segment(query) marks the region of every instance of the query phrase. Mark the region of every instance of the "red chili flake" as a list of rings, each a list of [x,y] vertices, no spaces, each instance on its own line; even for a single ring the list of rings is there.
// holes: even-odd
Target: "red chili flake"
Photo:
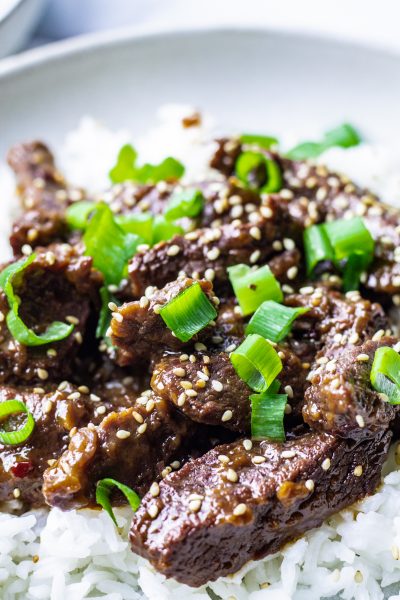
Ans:
[[[15,463],[15,464],[10,470],[14,476],[14,477],[19,478],[23,478],[27,476],[29,472],[33,469],[33,464],[29,461],[23,461]]]

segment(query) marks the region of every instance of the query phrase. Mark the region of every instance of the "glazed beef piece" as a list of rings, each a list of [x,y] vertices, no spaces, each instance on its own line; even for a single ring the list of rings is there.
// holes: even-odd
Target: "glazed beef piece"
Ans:
[[[63,177],[57,169],[54,162],[54,158],[47,146],[40,142],[35,141],[13,146],[7,155],[9,164],[16,174],[17,188],[21,196],[23,213],[16,221],[13,226],[10,242],[15,254],[20,255],[23,246],[27,244],[33,247],[67,240],[69,235],[65,219],[65,210],[71,202],[83,199],[84,195],[82,190],[69,188]]]
[[[115,185],[99,196],[98,200],[107,202],[110,206],[115,214],[121,215],[125,215],[133,213],[142,213],[149,212],[155,215],[162,214],[175,186],[173,184],[162,181],[156,185],[139,185],[128,181],[123,183]]]
[[[368,341],[360,346],[347,348],[335,358],[325,362],[319,361],[319,366],[309,373],[311,385],[306,392],[303,413],[304,420],[311,428],[327,432],[340,437],[358,439],[374,435],[382,431],[388,430],[399,412],[399,407],[388,403],[372,387],[370,381],[370,374],[375,352],[381,346],[393,346],[398,340],[384,337],[379,341]]]
[[[250,395],[254,393],[237,374],[226,352],[220,352],[214,349],[208,352],[193,352],[190,357],[186,354],[166,354],[160,362],[155,366],[151,383],[153,390],[163,398],[174,404],[181,412],[194,421],[205,424],[225,427],[234,431],[245,433],[250,432],[250,418],[251,414]],[[306,388],[308,371],[304,368],[300,359],[293,354],[287,345],[281,344],[276,350],[280,352],[283,368],[278,378],[281,383],[281,388],[289,394],[290,413],[294,409],[297,416],[301,415],[301,406]]]
[[[192,586],[199,586],[236,571],[251,559],[257,559],[277,551],[287,542],[321,523],[325,518],[375,490],[380,480],[381,468],[386,456],[391,436],[390,432],[383,432],[360,443],[348,440],[341,440],[325,433],[310,433],[282,444],[263,442],[240,441],[214,449],[198,459],[190,462],[163,480],[153,494],[147,493],[133,519],[130,537],[133,552],[149,559],[156,569],[165,575]]]
[[[53,465],[48,468],[44,475],[43,493],[48,504],[64,509],[80,508],[94,503],[96,482],[105,477],[112,477],[128,485],[140,494],[146,492],[152,481],[159,477],[166,467],[170,471],[169,464],[179,459],[185,454],[195,430],[194,426],[189,420],[182,416],[169,403],[150,393],[137,399],[133,407],[108,414],[97,427],[82,427],[71,438],[68,448]]]
[[[61,321],[74,324],[74,328],[71,334],[63,340],[40,346],[25,346],[14,339],[8,329],[5,318],[9,308],[5,294],[0,291],[0,309],[2,317],[0,324],[0,381],[28,381],[67,378],[73,369],[73,361],[83,341],[91,308],[98,300],[98,289],[102,282],[102,276],[92,269],[92,258],[80,255],[70,245],[51,245],[48,249],[39,249],[35,260],[23,271],[22,280],[14,284],[14,290],[21,299],[19,314],[25,324],[37,334],[43,333],[49,324],[55,321]]]
[[[192,279],[181,277],[159,290],[154,288],[138,301],[125,303],[114,312],[111,322],[111,340],[118,350],[118,362],[121,366],[149,361],[153,356],[158,355],[165,350],[178,350],[199,340],[210,336],[210,327],[203,329],[187,343],[180,341],[165,324],[159,313],[160,308],[196,282]],[[213,304],[217,303],[211,283],[204,280],[199,282],[202,290]]]
[[[23,401],[33,415],[35,422],[35,427],[31,435],[26,442],[13,446],[0,444],[0,501],[19,499],[26,508],[40,506],[44,504],[42,492],[42,474],[59,456],[68,446],[70,433],[73,429],[96,421],[97,402],[93,401],[87,389],[64,383],[59,386],[47,384],[45,388],[39,387],[26,387],[0,386],[0,403],[12,399],[17,399]],[[10,429],[14,428],[22,418],[14,416],[10,421]]]
[[[194,278],[211,278],[217,293],[226,290],[227,267],[240,263],[251,265],[270,263],[271,269],[281,282],[291,281],[299,273],[301,256],[298,249],[290,246],[290,250],[284,250],[281,243],[279,251],[274,250],[274,241],[282,236],[273,220],[261,216],[257,224],[239,224],[233,223],[215,228],[194,231],[183,236],[176,236],[168,242],[161,242],[146,252],[138,253],[130,260],[129,271],[133,296],[142,296],[149,285],[163,286],[168,282],[175,280],[180,272]]]

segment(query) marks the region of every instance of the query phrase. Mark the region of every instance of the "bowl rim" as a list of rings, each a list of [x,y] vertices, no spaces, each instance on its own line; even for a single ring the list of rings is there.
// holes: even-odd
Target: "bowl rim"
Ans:
[[[0,80],[19,75],[32,68],[50,63],[60,62],[65,58],[83,54],[89,54],[103,48],[115,47],[137,42],[163,39],[167,42],[175,38],[214,37],[220,35],[236,37],[263,34],[268,37],[282,40],[282,38],[292,43],[321,45],[327,48],[339,49],[343,51],[370,54],[398,62],[400,68],[400,49],[390,48],[376,44],[357,41],[340,36],[301,32],[280,28],[271,28],[264,26],[243,26],[239,25],[219,25],[203,27],[179,27],[167,30],[163,28],[147,28],[127,27],[85,34],[62,40],[48,43],[44,45],[1,60],[0,65]],[[17,0],[14,9],[25,0]]]
[[[0,26],[1,26],[5,23],[10,19],[11,19],[15,12],[19,9],[20,5],[27,1],[28,0],[11,0],[6,6],[6,10],[1,11],[0,14]]]

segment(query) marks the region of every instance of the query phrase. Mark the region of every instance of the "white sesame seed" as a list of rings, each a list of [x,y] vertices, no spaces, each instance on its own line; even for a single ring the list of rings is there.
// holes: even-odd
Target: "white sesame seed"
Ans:
[[[289,459],[287,458],[292,458],[296,456],[296,452],[292,450],[286,450],[282,452],[281,456],[284,458]]]
[[[252,462],[257,465],[260,464],[264,463],[266,460],[267,459],[263,456],[257,455],[252,458]]]
[[[121,440],[127,439],[131,434],[129,431],[121,429],[116,432],[116,437]]]
[[[176,460],[176,461],[171,462],[170,466],[174,469],[176,470],[180,468],[180,462]]]
[[[73,392],[68,395],[68,399],[72,400],[76,400],[80,398],[81,395],[79,391],[75,391],[77,392]]]
[[[283,247],[283,245],[281,241],[279,240],[274,240],[272,244],[272,248],[276,251],[282,251]]]
[[[34,387],[33,390],[34,393],[39,393],[37,394],[45,393],[45,392],[44,388],[40,387]]]
[[[187,397],[185,392],[182,392],[179,396],[177,400],[177,404],[180,408],[181,407],[185,404]]]
[[[353,332],[349,338],[349,343],[352,344],[356,344],[359,340],[359,334],[356,332]]]
[[[372,340],[375,341],[380,341],[381,339],[385,334],[385,330],[381,329],[380,329],[373,335]]]
[[[244,440],[243,441],[243,445],[246,451],[250,451],[251,450],[253,445],[251,440],[247,439],[246,439]]]
[[[215,276],[215,270],[211,268],[207,268],[204,274],[205,279],[211,282],[214,280]]]
[[[361,571],[358,570],[355,572],[354,579],[356,583],[361,583],[363,580],[363,575]]]
[[[122,323],[124,318],[122,314],[118,312],[114,312],[113,311],[112,316],[118,323]]]
[[[220,454],[218,457],[219,462],[221,462],[223,464],[228,464],[230,461],[229,457],[225,455]]]
[[[364,353],[361,353],[357,355],[356,360],[359,362],[368,362],[369,360],[369,355]]]
[[[13,494],[14,498],[18,499],[21,495],[21,492],[19,488],[15,488],[13,491]]]
[[[296,266],[292,266],[287,270],[286,274],[288,278],[288,279],[292,280],[295,279],[298,273],[298,269]]]
[[[206,255],[209,260],[215,260],[220,256],[220,252],[219,248],[215,247],[207,251]]]
[[[261,240],[261,231],[259,227],[254,226],[250,228],[249,232],[251,237],[252,237],[257,240]]]
[[[293,239],[289,238],[284,238],[283,240],[283,244],[284,248],[288,251],[294,250],[295,248],[295,243]]]
[[[186,380],[182,380],[180,383],[181,387],[187,390],[192,388],[192,384],[191,382]]]
[[[109,302],[108,304],[108,308],[112,311],[114,312],[118,310],[118,307],[115,302]]]
[[[158,483],[157,482],[153,482],[149,490],[150,494],[154,497],[157,497],[160,493],[160,488]]]
[[[256,263],[259,259],[261,255],[261,254],[260,250],[256,249],[258,250],[253,251],[251,255],[250,256],[249,260],[251,264],[252,264]]]
[[[53,407],[53,404],[51,400],[47,400],[44,404],[43,411],[47,414],[51,412]]]
[[[360,477],[363,473],[363,467],[361,465],[357,465],[354,470],[354,474],[356,477]]]
[[[288,398],[293,398],[294,396],[294,394],[293,389],[291,385],[287,385],[286,387],[285,385],[284,392],[287,394]]]
[[[148,511],[149,516],[153,519],[154,519],[158,516],[159,512],[159,510],[156,504],[153,504],[149,506]]]
[[[188,397],[195,397],[199,394],[193,389],[187,389],[186,392],[185,392]]]
[[[31,246],[28,244],[23,244],[22,248],[21,246],[21,251],[24,256],[28,256],[32,254],[33,250]]]
[[[147,423],[144,423],[138,426],[140,427],[137,428],[137,432],[140,434],[142,434],[146,431],[147,427]]]
[[[71,324],[78,325],[79,323],[79,319],[76,317],[72,315],[69,315],[65,317],[65,320]]]
[[[233,513],[236,516],[242,516],[247,511],[247,507],[246,504],[242,503],[240,503],[234,508]]]
[[[173,257],[171,256],[176,256],[181,250],[181,249],[178,245],[174,244],[170,246],[167,251],[167,255]]]
[[[355,418],[357,423],[361,429],[365,427],[365,422],[363,416],[359,414],[357,414]]]
[[[38,376],[41,380],[45,380],[48,379],[49,375],[47,370],[42,368],[38,368],[37,370],[37,374]]]
[[[226,477],[230,482],[234,483],[238,481],[238,475],[234,469],[230,468],[226,471]]]
[[[330,458],[325,458],[321,465],[321,466],[324,471],[325,471],[329,470],[331,466],[331,462]]]
[[[93,393],[90,394],[90,398],[93,402],[97,402],[101,401],[101,398],[97,395]]]
[[[222,416],[221,419],[222,422],[226,422],[232,419],[233,415],[233,412],[229,409],[225,411]]]
[[[311,479],[310,479],[305,482],[305,486],[308,490],[308,491],[312,492],[314,489],[315,485],[313,480]]]
[[[189,360],[189,356],[186,354],[181,354],[179,358],[179,359],[181,362],[185,362]]]
[[[202,371],[198,370],[197,372],[197,376],[202,380],[205,382],[209,380],[209,376]]]
[[[304,286],[306,287],[301,287],[299,290],[300,293],[305,295],[309,295],[313,294],[314,290],[314,287],[310,286]]]
[[[182,377],[186,375],[186,372],[184,368],[178,367],[173,369],[173,374],[179,377]]]
[[[220,381],[216,380],[212,380],[211,383],[212,388],[216,391],[218,392],[222,392],[223,388],[223,384]]]
[[[379,398],[384,402],[389,402],[389,396],[384,393],[378,393]]]
[[[189,503],[189,508],[190,512],[197,513],[200,509],[202,504],[201,500],[191,500]]]
[[[200,342],[196,342],[195,345],[195,350],[200,352],[203,351],[207,351],[207,346],[204,344]]]
[[[136,422],[139,422],[137,423],[142,424],[144,420],[141,414],[136,411],[132,411],[132,415]]]

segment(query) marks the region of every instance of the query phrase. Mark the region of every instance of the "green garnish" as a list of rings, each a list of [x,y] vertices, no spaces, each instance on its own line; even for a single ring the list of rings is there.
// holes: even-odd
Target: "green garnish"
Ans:
[[[96,206],[95,202],[89,201],[79,201],[72,204],[67,208],[66,213],[66,219],[68,226],[72,229],[83,230],[86,228],[90,213],[94,210]]]
[[[400,404],[400,356],[392,347],[381,347],[376,350],[370,374],[371,384],[375,390],[386,395],[390,404]]]
[[[282,186],[282,174],[279,165],[273,160],[260,152],[250,151],[245,151],[240,154],[236,162],[235,171],[237,177],[247,188],[252,189],[260,193],[270,193],[279,191]]]
[[[317,142],[312,142],[308,141],[300,144],[291,149],[286,155],[289,158],[293,160],[303,160],[317,157],[325,151],[333,147],[338,147],[347,148],[359,145],[361,143],[361,139],[357,131],[349,124],[344,124],[325,133],[321,141]]]
[[[154,218],[152,214],[146,212],[144,213],[132,213],[117,215],[114,218],[118,225],[122,228],[124,232],[134,234],[142,238],[143,242],[152,246],[153,240],[153,226]]]
[[[285,409],[287,402],[287,395],[271,393],[268,391],[261,394],[254,394],[250,396],[251,406],[251,435],[253,439],[258,440],[266,439],[277,442],[283,442],[285,439],[285,433],[283,423]]]
[[[280,341],[286,337],[290,331],[292,324],[297,317],[309,311],[309,308],[299,307],[291,308],[271,300],[262,303],[254,314],[246,328],[246,334],[256,333],[275,343]]]
[[[154,217],[153,228],[153,245],[162,241],[167,241],[176,235],[182,235],[185,233],[182,227],[171,222],[166,220],[164,216],[159,215]]]
[[[249,387],[255,391],[259,392],[263,392],[268,389],[282,369],[282,363],[280,358],[271,344],[264,338],[256,334],[252,334],[247,336],[236,350],[230,354],[230,359],[235,370],[241,379],[246,382]]]
[[[137,493],[128,486],[117,481],[117,480],[110,478],[105,478],[97,482],[96,489],[96,501],[110,516],[116,526],[118,525],[111,505],[110,498],[111,492],[114,487],[121,491],[128,501],[131,507],[134,512],[140,507],[140,499]]]
[[[267,150],[274,146],[278,145],[278,139],[274,137],[257,134],[244,133],[240,135],[240,142],[243,144],[255,145],[259,147]]]
[[[19,310],[21,303],[20,297],[15,293],[13,285],[21,281],[25,270],[36,259],[36,254],[31,254],[29,257],[20,259],[16,262],[9,265],[0,273],[0,288],[4,291],[10,308],[6,318],[7,327],[12,335],[17,341],[26,346],[38,346],[62,340],[70,335],[74,327],[73,325],[55,321],[49,325],[44,333],[38,335],[24,323],[19,315]]]
[[[20,428],[13,431],[5,431],[4,429],[0,429],[0,443],[8,445],[17,445],[27,440],[33,432],[35,426],[35,422],[33,416],[26,406],[24,402],[16,399],[12,399],[0,403],[0,423],[12,415],[24,413],[26,415],[26,421]]]
[[[216,318],[217,312],[215,308],[201,288],[200,284],[197,282],[184,290],[162,307],[160,311],[160,315],[169,329],[172,331],[179,340],[186,342]]]
[[[311,275],[316,265],[322,261],[333,262],[338,268],[343,268],[342,262],[346,261],[344,268],[344,288],[346,292],[358,287],[361,275],[367,268],[373,259],[374,251],[374,241],[369,231],[360,217],[355,217],[351,219],[343,219],[312,226],[306,229],[304,233],[304,244],[308,274]]]
[[[191,189],[186,189],[173,195],[168,202],[164,213],[166,220],[176,220],[185,217],[193,218],[197,216],[202,212],[204,204],[204,198],[202,192],[197,189],[193,188]]]
[[[239,264],[228,268],[228,273],[234,292],[244,316],[251,314],[266,300],[274,300],[278,302],[282,301],[283,295],[279,283],[267,265],[259,268],[252,268],[244,264]]]
[[[121,183],[128,180],[143,184],[154,184],[161,181],[178,181],[183,175],[185,170],[183,165],[179,161],[172,157],[168,157],[158,164],[153,165],[149,163],[146,163],[140,167],[136,165],[138,156],[136,150],[128,144],[123,146],[119,152],[116,164],[111,170],[109,174],[110,178],[113,183]]]

